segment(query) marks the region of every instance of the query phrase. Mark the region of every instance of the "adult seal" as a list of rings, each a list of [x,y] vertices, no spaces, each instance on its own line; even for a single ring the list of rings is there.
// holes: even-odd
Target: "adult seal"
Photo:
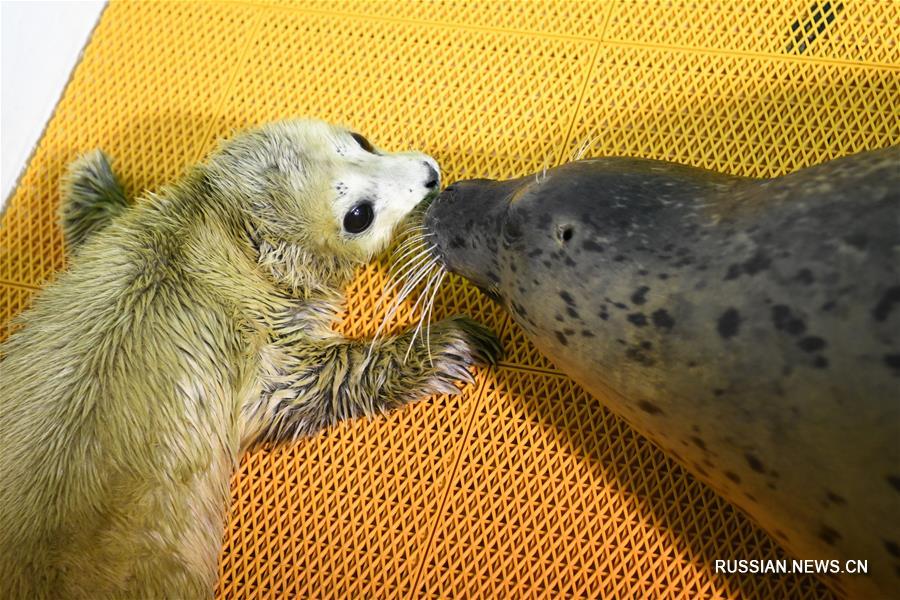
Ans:
[[[430,205],[423,221],[443,265],[500,299],[538,348],[563,370],[730,501],[747,512],[798,558],[867,559],[869,576],[847,575],[842,586],[853,596],[900,596],[900,147],[853,155],[772,179],[748,179],[665,162],[628,158],[600,158],[573,162],[537,175],[507,181],[473,180],[454,183]]]

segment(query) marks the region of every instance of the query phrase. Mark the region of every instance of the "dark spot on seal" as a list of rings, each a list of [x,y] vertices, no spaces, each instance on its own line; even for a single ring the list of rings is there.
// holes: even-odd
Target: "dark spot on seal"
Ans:
[[[707,471],[700,465],[698,463],[694,462],[695,463],[692,463],[695,470],[698,474],[704,477],[708,477],[709,476]]]
[[[826,497],[829,502],[840,505],[845,505],[846,501],[843,497],[829,490],[826,490]]]
[[[449,244],[451,248],[461,248],[465,246],[466,240],[462,237],[457,235],[451,239]]]
[[[489,270],[486,274],[487,278],[493,283],[495,284],[499,284],[500,283],[500,279],[498,275],[494,272]]]
[[[786,333],[790,335],[800,335],[806,330],[806,326],[803,320],[795,317],[789,307],[783,304],[779,304],[772,307],[772,319],[774,327],[778,330]]]
[[[724,278],[725,281],[731,280],[735,279],[739,277],[741,273],[741,268],[739,264],[734,264],[729,266],[728,270]]]
[[[744,272],[748,275],[752,276],[761,271],[766,269],[770,266],[771,260],[761,251],[755,254],[750,260],[746,261],[743,265]]]
[[[823,540],[827,544],[832,546],[836,544],[842,537],[839,532],[826,525],[823,525],[818,533],[818,537]]]
[[[645,400],[638,401],[638,407],[645,412],[649,414],[662,414],[663,412],[659,407]]]
[[[626,257],[624,255],[618,254],[620,255],[617,255],[612,259],[616,262],[621,262],[625,261]]]
[[[638,327],[642,327],[646,325],[647,321],[646,316],[642,313],[632,313],[627,316],[627,320],[634,325]]]
[[[704,441],[700,438],[696,436],[691,436],[690,440],[699,448],[702,450],[706,451],[708,449],[707,448]]]
[[[656,362],[644,353],[641,349],[633,347],[626,349],[625,355],[628,359],[643,365],[646,366],[653,366]]]
[[[665,309],[658,309],[652,313],[651,318],[655,327],[668,331],[672,329],[675,323],[674,319],[669,314]]]
[[[563,332],[566,336],[570,336],[574,334],[575,332],[573,329],[569,328],[565,328],[563,331]]]
[[[564,260],[565,265],[572,267],[576,266],[577,263],[570,257],[566,256]]]
[[[591,338],[595,337],[594,333],[588,330],[582,330],[581,334],[583,337],[587,337]]]
[[[886,320],[891,312],[895,304],[900,304],[900,286],[894,286],[887,290],[872,311],[872,315],[875,320],[879,322],[882,322]]]
[[[737,310],[733,308],[729,308],[718,318],[717,328],[719,335],[724,339],[728,339],[738,334],[740,323],[740,316]]]
[[[725,471],[725,475],[728,479],[737,484],[740,484],[741,480],[739,476],[735,473],[730,471]]]
[[[868,239],[866,235],[862,233],[855,233],[844,237],[843,240],[848,244],[859,250],[864,250],[868,243]]]
[[[652,349],[652,342],[645,340],[646,341],[642,341],[640,345],[642,349],[644,349],[648,350]]]
[[[574,299],[567,291],[563,291],[559,292],[560,299],[561,297],[567,305],[572,306],[576,306]]]
[[[608,312],[604,309],[597,313],[597,315],[600,319],[605,321],[608,320],[609,316]]]
[[[545,267],[550,268],[552,267],[552,262],[549,260],[543,260],[542,263]]]
[[[572,306],[568,306],[566,310],[568,315],[573,318],[576,319],[580,319],[580,316],[578,312]]]
[[[795,280],[800,283],[804,285],[809,285],[814,284],[815,278],[811,270],[807,268],[802,268],[804,269],[799,270],[795,276]]]
[[[898,492],[900,492],[900,476],[894,475],[889,475],[886,479],[891,486]]]
[[[808,336],[801,339],[797,344],[800,349],[806,352],[816,352],[822,349],[826,346],[826,342],[822,338],[815,336]]]
[[[666,273],[659,273],[657,277],[661,280],[667,280],[669,277],[670,276]]]
[[[834,301],[827,301],[822,305],[821,310],[825,312],[828,312],[832,310],[836,307],[836,302]]]
[[[558,331],[554,331],[555,334],[557,338],[562,345],[567,346],[568,344],[566,336],[560,331],[556,330]]]
[[[643,305],[646,301],[646,295],[650,288],[646,286],[641,286],[631,295],[631,300],[634,304],[639,305]]]
[[[517,302],[513,301],[512,304],[513,309],[519,314],[519,315],[524,317],[528,315],[528,313],[525,307]]]
[[[561,322],[565,322],[565,319],[561,314],[557,313],[554,318],[555,318],[556,321]]]
[[[715,388],[713,391],[714,396],[719,397],[720,397],[725,394],[725,390],[720,388]]]
[[[888,354],[884,356],[884,364],[895,372],[895,374],[900,375],[900,354]]]
[[[885,548],[892,556],[900,558],[900,546],[895,542],[887,540],[883,540],[884,546]]]
[[[542,255],[543,251],[539,248],[536,248],[527,253],[527,256],[531,258],[535,258]]]
[[[814,359],[812,364],[814,368],[820,369],[824,369],[829,366],[829,362],[824,356],[818,356]]]
[[[759,473],[765,473],[765,467],[757,457],[751,454],[747,453],[745,457],[750,468]]]
[[[587,251],[596,252],[600,253],[604,251],[603,246],[593,241],[588,239],[589,240],[584,240],[582,244],[582,248]]]

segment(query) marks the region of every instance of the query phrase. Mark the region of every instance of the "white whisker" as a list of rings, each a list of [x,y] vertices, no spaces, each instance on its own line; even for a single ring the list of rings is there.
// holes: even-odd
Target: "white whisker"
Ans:
[[[430,301],[428,308],[428,312],[425,318],[426,322],[426,335],[425,339],[429,362],[433,368],[433,359],[431,354],[430,335],[431,316],[436,296],[436,292]],[[443,265],[439,265],[440,276],[435,286],[435,290],[439,289],[447,273],[447,272]]]
[[[439,259],[434,257],[415,272],[415,274],[405,283],[392,303],[386,315],[377,329],[370,345],[370,351],[379,338],[386,325],[391,321],[398,311],[403,302],[416,287],[429,273],[434,265],[438,263]]]
[[[435,283],[441,279],[443,269],[439,268],[429,279],[425,287],[413,307],[413,313],[420,303],[429,293],[430,289],[434,284],[434,289],[431,293],[429,300],[422,305],[422,309],[418,323],[414,331],[407,351],[404,360],[407,360],[417,337],[420,332],[427,317],[428,313],[427,307],[432,304],[436,295],[438,287]]]

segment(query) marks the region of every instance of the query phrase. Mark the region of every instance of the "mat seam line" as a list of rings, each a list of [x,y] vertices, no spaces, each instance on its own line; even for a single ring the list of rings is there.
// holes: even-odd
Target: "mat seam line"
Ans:
[[[20,282],[11,281],[3,279],[0,279],[0,285],[5,285],[18,288],[25,289],[31,291],[38,291],[43,288],[36,286]]]
[[[600,39],[596,41],[592,56],[587,70],[585,74],[585,79],[574,110],[570,123],[556,162],[557,166],[562,164],[570,143],[571,137],[574,130],[583,105],[584,98],[591,80],[599,53],[603,44],[603,39],[612,13],[615,8],[616,2],[612,0],[607,10],[601,30]]]
[[[528,37],[542,37],[546,39],[587,43],[593,43],[597,41],[595,38],[510,28],[490,27],[449,22],[432,21],[353,12],[325,10],[287,5],[271,5],[245,0],[226,0],[226,4],[247,6],[269,10],[337,17],[361,20],[371,20],[412,25],[426,25],[440,28],[461,29],[489,33],[505,33]]]
[[[564,378],[568,378],[567,375],[559,371],[524,365],[510,363],[498,362],[497,367],[513,370],[537,374],[554,376]]]
[[[409,598],[415,598],[418,589],[422,581],[428,560],[433,555],[433,545],[437,530],[440,524],[440,518],[443,513],[450,496],[453,482],[456,480],[456,476],[462,456],[465,451],[466,446],[485,391],[487,387],[488,379],[484,377],[478,390],[476,404],[473,408],[463,436],[458,443],[450,473],[445,477],[444,495],[441,499],[437,510],[433,516],[433,522],[430,526],[430,530],[427,542],[423,546],[425,550],[421,557],[418,570],[416,576],[410,589]]]
[[[722,55],[729,56],[733,55],[745,58],[754,58],[784,62],[803,62],[850,67],[880,68],[893,71],[900,70],[900,66],[890,63],[883,63],[871,61],[855,61],[847,59],[792,55],[773,53],[764,53],[733,49],[707,48],[666,44],[658,44],[647,42],[638,42],[618,40],[608,40],[603,43],[613,46],[628,48],[642,48],[669,50],[691,53]]]
[[[613,39],[607,40],[592,37],[561,34],[510,28],[488,27],[448,22],[429,21],[341,11],[332,11],[285,5],[272,5],[244,0],[226,0],[223,4],[250,7],[266,10],[308,14],[365,20],[372,20],[413,25],[425,25],[500,34],[505,33],[528,37],[540,37],[544,39],[606,44],[610,46],[646,48],[687,52],[700,54],[733,55],[769,60],[792,61],[881,68],[892,70],[900,70],[900,66],[890,62],[864,61],[855,61],[847,59],[794,55],[775,53],[756,52],[734,49],[721,49],[696,46],[683,46],[645,42],[633,42]]]
[[[255,12],[252,16],[253,21],[247,39],[248,41],[242,49],[235,62],[233,69],[223,90],[221,99],[213,114],[213,117],[206,132],[202,138],[202,147],[198,149],[197,160],[201,158],[204,151],[211,146],[213,134],[217,127],[217,123],[223,112],[228,98],[251,46],[255,42],[264,20]]]

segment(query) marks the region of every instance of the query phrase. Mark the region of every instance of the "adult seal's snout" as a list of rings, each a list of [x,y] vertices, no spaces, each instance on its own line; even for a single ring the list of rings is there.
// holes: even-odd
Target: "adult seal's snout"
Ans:
[[[497,242],[505,215],[510,196],[515,190],[514,182],[502,182],[485,179],[478,179],[458,182],[450,186],[440,194],[430,206],[425,217],[425,226],[432,234],[432,240],[437,247],[448,269],[466,277],[489,294],[494,293],[500,281],[498,268],[494,260],[497,249]]]
[[[888,148],[841,159],[774,179],[751,180],[663,162],[624,158],[603,158],[570,163],[540,175],[502,182],[484,180],[456,182],[429,207],[426,224],[447,267],[496,294],[544,354],[729,500],[743,508],[798,558],[868,559],[869,576],[845,577],[843,585],[860,596],[900,597],[900,315],[900,148]]]

